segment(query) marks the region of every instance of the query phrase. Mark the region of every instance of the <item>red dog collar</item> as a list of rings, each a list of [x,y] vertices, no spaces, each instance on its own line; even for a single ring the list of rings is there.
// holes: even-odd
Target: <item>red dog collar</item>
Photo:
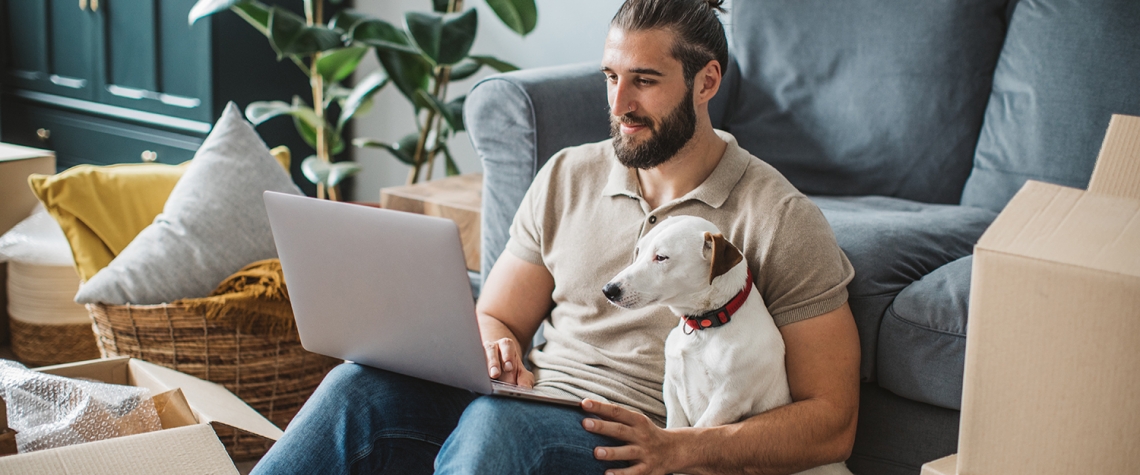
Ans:
[[[683,317],[685,323],[692,331],[721,326],[727,324],[731,320],[731,316],[744,304],[750,294],[753,284],[753,278],[750,268],[747,271],[747,279],[744,288],[738,293],[726,304],[718,309],[695,316],[691,316],[687,315]]]

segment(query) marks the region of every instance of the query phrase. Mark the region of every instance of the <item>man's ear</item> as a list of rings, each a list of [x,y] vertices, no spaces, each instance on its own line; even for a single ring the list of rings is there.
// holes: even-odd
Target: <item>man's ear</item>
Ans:
[[[694,94],[698,103],[705,103],[711,100],[717,94],[723,78],[723,71],[719,62],[715,59],[709,61],[696,75],[694,83]]]
[[[715,278],[726,273],[744,259],[741,252],[721,234],[715,234],[704,232],[704,245],[705,255],[711,258],[709,283],[711,284]]]

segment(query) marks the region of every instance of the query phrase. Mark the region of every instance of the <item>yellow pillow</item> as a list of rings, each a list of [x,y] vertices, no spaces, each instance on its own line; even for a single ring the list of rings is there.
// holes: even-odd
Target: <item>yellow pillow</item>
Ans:
[[[28,180],[32,190],[62,228],[72,250],[77,270],[82,280],[87,280],[108,264],[162,211],[167,198],[189,162],[178,165],[152,164],[122,164],[106,166],[78,165],[55,175],[31,175]],[[290,153],[287,147],[281,146],[271,151],[285,169],[289,169]]]

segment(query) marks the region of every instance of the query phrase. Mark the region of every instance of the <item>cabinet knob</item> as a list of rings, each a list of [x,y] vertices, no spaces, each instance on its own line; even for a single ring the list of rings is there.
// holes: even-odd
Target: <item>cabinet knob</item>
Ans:
[[[86,9],[87,8],[88,0],[79,0],[79,7],[81,11]]]
[[[91,11],[96,12],[98,11],[99,7],[99,0],[91,0]]]
[[[152,163],[156,161],[158,157],[156,152],[148,150],[141,153],[141,157],[142,161],[148,163]]]
[[[47,141],[50,137],[51,133],[49,129],[44,128],[40,128],[36,130],[37,137],[42,141]]]

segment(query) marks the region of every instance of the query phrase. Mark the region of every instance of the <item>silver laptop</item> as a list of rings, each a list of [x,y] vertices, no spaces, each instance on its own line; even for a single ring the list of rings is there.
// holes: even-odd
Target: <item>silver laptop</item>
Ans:
[[[495,394],[578,407],[579,401],[492,380],[489,376],[457,225],[448,219],[342,203],[266,191],[264,198],[303,348],[313,352],[484,394]]]

